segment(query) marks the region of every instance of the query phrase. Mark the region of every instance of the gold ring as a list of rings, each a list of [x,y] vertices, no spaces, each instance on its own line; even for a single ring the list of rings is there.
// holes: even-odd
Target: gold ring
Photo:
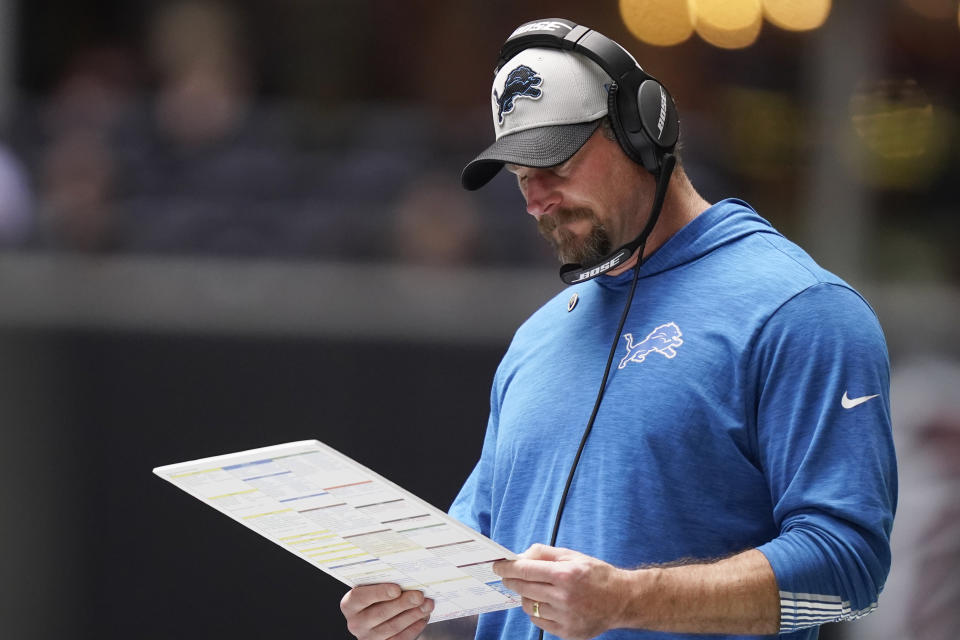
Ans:
[[[539,608],[540,610],[540,603],[535,601],[532,608],[533,614],[534,617],[539,618],[541,618]]]

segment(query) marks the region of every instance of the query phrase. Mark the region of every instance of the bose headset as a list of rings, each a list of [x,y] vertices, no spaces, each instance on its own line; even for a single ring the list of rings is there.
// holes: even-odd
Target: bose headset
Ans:
[[[646,169],[657,178],[657,195],[647,226],[635,240],[618,249],[597,264],[587,267],[577,264],[566,264],[561,267],[561,279],[567,284],[579,283],[600,275],[626,262],[645,242],[657,220],[675,160],[673,153],[679,134],[679,121],[674,101],[663,85],[643,70],[630,53],[617,43],[600,33],[565,19],[554,18],[527,22],[516,29],[501,47],[495,74],[513,57],[524,49],[539,47],[567,50],[584,55],[595,63],[613,79],[608,90],[608,116],[620,147],[629,158]]]
[[[501,47],[495,74],[513,57],[524,49],[539,47],[568,50],[584,55],[595,63],[613,79],[608,96],[608,113],[619,143],[626,155],[655,175],[661,171],[664,154],[672,152],[679,136],[679,123],[673,99],[662,85],[639,66],[631,54],[614,41],[597,32],[568,20],[556,18],[527,22],[516,29]]]
[[[613,79],[608,90],[608,116],[620,147],[629,158],[649,171],[656,178],[657,186],[649,219],[640,235],[602,260],[596,267],[570,264],[561,266],[561,277],[566,284],[584,282],[625,263],[636,251],[638,256],[628,297],[619,321],[594,406],[570,469],[558,507],[549,544],[555,546],[566,500],[578,463],[602,401],[613,359],[631,305],[642,264],[646,241],[659,217],[675,162],[674,149],[679,136],[679,121],[673,98],[659,82],[643,70],[632,56],[616,42],[597,32],[568,20],[555,18],[527,22],[516,29],[502,46],[495,70],[495,74],[514,56],[524,49],[537,47],[567,50],[581,54],[593,61]]]

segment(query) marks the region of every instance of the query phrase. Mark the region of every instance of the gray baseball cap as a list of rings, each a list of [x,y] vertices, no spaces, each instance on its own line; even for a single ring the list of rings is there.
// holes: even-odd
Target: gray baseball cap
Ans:
[[[600,119],[607,114],[607,94],[611,79],[597,64],[582,55],[560,49],[532,48],[522,51],[503,65],[494,79],[492,94],[492,111],[496,141],[464,167],[460,181],[465,189],[477,190],[491,180],[505,163],[541,168],[561,164],[577,152],[599,126]]]

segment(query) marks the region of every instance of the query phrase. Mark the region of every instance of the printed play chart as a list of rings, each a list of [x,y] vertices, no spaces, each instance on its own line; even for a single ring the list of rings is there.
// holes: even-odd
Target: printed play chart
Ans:
[[[312,439],[159,467],[154,473],[351,587],[364,584],[395,583],[404,589],[421,590],[436,603],[431,622],[520,606],[520,597],[502,585],[491,564],[498,559],[515,558],[515,554],[348,457],[320,442]]]

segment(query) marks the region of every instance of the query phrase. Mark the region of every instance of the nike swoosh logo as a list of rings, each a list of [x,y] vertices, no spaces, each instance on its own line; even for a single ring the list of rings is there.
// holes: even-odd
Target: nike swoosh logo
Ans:
[[[853,399],[849,398],[846,391],[845,391],[841,400],[841,406],[845,409],[851,409],[860,405],[874,398],[879,396],[879,394],[858,397]]]

